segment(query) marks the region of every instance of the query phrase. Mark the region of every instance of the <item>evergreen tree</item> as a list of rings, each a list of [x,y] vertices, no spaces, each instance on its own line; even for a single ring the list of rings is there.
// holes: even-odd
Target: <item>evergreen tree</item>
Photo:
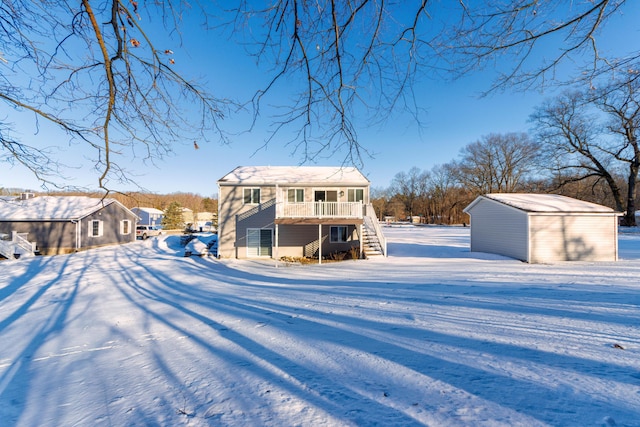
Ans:
[[[164,216],[162,220],[162,225],[164,229],[183,229],[185,226],[183,219],[182,210],[182,206],[180,203],[173,201],[175,202],[171,202],[164,212]]]

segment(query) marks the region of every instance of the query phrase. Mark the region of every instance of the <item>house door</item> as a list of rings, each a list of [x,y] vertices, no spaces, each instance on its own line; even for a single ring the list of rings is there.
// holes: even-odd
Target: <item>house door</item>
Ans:
[[[331,208],[327,205],[325,205],[325,202],[337,202],[337,190],[315,190],[314,195],[315,207],[315,215],[328,215],[332,212],[330,210]]]
[[[272,229],[247,229],[247,257],[272,257]]]

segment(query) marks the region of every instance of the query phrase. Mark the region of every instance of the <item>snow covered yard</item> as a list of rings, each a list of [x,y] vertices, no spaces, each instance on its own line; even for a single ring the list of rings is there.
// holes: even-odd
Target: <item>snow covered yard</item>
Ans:
[[[0,426],[83,425],[149,425],[318,426],[322,425],[439,426],[640,426],[640,233],[620,233],[620,262],[532,265],[499,256],[469,252],[469,229],[460,227],[386,227],[391,257],[318,265],[275,266],[274,261],[243,261],[183,256],[177,235],[73,254],[0,263]]]

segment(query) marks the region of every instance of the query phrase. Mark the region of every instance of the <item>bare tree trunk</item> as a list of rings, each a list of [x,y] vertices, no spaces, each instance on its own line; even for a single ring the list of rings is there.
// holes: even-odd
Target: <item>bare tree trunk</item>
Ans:
[[[640,162],[637,158],[636,162],[630,164],[630,170],[628,180],[628,184],[627,199],[625,215],[623,216],[622,225],[629,226],[636,226],[635,211],[636,211],[635,202],[637,190],[637,180],[638,174],[640,167]]]

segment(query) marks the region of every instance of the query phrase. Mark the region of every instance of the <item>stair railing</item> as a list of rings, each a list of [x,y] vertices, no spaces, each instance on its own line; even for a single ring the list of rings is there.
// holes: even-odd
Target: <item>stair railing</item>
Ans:
[[[20,252],[15,252],[23,255],[34,255],[35,249],[35,243],[29,242],[26,237],[28,233],[18,233],[14,231],[12,234],[12,242],[16,249],[20,249]]]
[[[384,256],[387,257],[387,242],[386,238],[383,233],[375,212],[375,210],[371,204],[367,204],[365,207],[365,214],[369,219],[371,224],[380,244],[381,249]]]

